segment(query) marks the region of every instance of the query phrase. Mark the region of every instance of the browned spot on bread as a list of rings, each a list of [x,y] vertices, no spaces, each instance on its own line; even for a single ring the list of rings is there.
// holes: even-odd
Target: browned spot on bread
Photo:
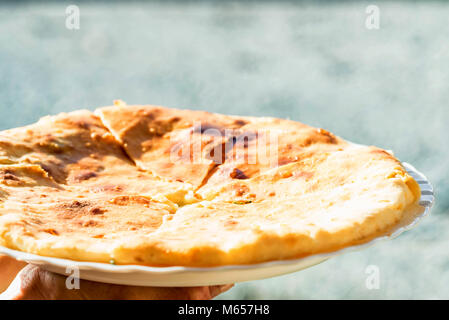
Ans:
[[[234,124],[238,126],[243,126],[247,124],[247,121],[240,119],[236,119],[238,120],[235,120]]]
[[[230,173],[230,177],[234,179],[248,179],[249,177],[245,175],[245,173],[237,168],[234,168],[232,172]]]
[[[76,200],[65,203],[64,203],[60,206],[63,208],[72,209],[76,209],[83,208],[87,206],[89,206],[90,203],[86,201],[83,201]]]
[[[59,235],[59,232],[54,229],[50,228],[47,229],[45,229],[41,231],[54,235]]]
[[[293,175],[293,173],[292,172],[288,170],[285,170],[281,172],[280,171],[279,176],[284,179],[287,178],[292,177]]]
[[[76,217],[88,214],[90,214],[89,211],[90,202],[86,201],[83,201],[75,200],[73,201],[65,202],[58,204],[55,205],[55,211],[59,211],[58,216],[59,218],[64,219],[72,219]]]
[[[97,177],[97,173],[96,173],[93,171],[81,171],[81,172],[76,174],[73,178],[73,181],[76,182],[81,182],[85,180],[87,180],[94,177]]]
[[[94,227],[99,225],[99,222],[94,220],[89,220],[87,221],[81,221],[77,224],[79,224],[83,227]]]
[[[138,204],[147,204],[147,205],[151,204],[151,199],[147,197],[134,195],[128,196],[130,195],[127,195],[123,196],[118,196],[108,201],[113,204],[119,205]]]
[[[105,213],[103,212],[107,211],[98,207],[93,207],[95,208],[91,208],[89,209],[89,213],[90,213],[94,215],[100,215]]]

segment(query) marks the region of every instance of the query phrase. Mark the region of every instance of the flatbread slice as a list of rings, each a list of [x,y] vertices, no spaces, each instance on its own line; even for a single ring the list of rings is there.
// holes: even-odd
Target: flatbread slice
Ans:
[[[315,154],[341,150],[349,143],[325,130],[312,127],[294,121],[272,118],[253,118],[248,120],[247,124],[235,131],[232,146],[226,151],[224,163],[216,168],[210,175],[206,184],[201,191],[221,185],[225,185],[234,180],[244,180],[252,178],[272,169],[309,158],[313,158]]]
[[[165,216],[173,213],[192,191],[187,186],[177,182],[167,182],[136,167],[123,150],[121,146],[102,124],[99,118],[89,111],[84,110],[44,118],[35,124],[21,128],[3,131],[0,136],[0,243],[11,248],[52,256],[81,260],[92,260],[106,262],[111,260],[111,251],[114,246],[140,233],[148,234],[156,230],[161,224]]]
[[[165,218],[174,213],[174,208],[169,205],[144,196],[136,196],[105,194],[91,196],[87,197],[84,191],[76,188],[70,188],[61,192],[47,190],[50,195],[40,201],[35,200],[30,202],[7,200],[2,203],[0,219],[0,244],[13,249],[67,259],[115,263],[113,256],[113,250],[117,247],[125,244],[136,236],[143,234],[150,234],[159,228]],[[143,263],[138,256],[134,255],[133,259],[137,263]]]
[[[26,179],[40,178],[36,183],[40,186],[45,182],[63,188],[67,186],[83,186],[87,193],[114,192],[118,194],[126,193],[143,195],[151,193],[153,197],[167,197],[182,203],[185,195],[192,191],[188,185],[178,182],[167,182],[135,166],[121,146],[114,137],[103,125],[100,119],[87,109],[50,117],[44,117],[35,124],[24,127],[7,130],[0,133],[0,161],[3,165],[0,175],[4,172],[2,183],[4,188],[10,186],[23,187],[20,192],[24,192],[27,186]]]
[[[223,163],[222,152],[223,146],[229,138],[224,129],[231,131],[244,125],[246,121],[227,116],[201,111],[196,111],[164,108],[156,106],[128,106],[119,102],[114,106],[97,109],[96,114],[100,116],[103,122],[123,146],[131,159],[141,168],[149,171],[161,177],[174,181],[187,182],[196,187],[201,186],[211,170],[217,165]]]

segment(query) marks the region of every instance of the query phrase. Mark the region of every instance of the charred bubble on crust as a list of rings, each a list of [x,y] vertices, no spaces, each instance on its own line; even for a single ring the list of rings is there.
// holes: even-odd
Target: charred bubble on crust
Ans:
[[[234,121],[234,124],[238,126],[243,126],[247,124],[248,122],[244,120],[240,119],[238,119]]]
[[[74,182],[81,182],[90,179],[94,177],[97,177],[97,173],[96,173],[93,171],[85,170],[87,171],[83,171],[77,174],[73,177]]]
[[[93,214],[94,215],[100,215],[104,214],[106,210],[103,209],[98,207],[94,207],[89,209],[89,213]]]
[[[48,233],[52,235],[57,235],[55,236],[59,235],[59,232],[54,229],[50,228],[47,229],[45,229],[41,231]]]
[[[234,168],[232,172],[230,173],[230,177],[233,179],[247,179],[249,178],[244,172],[237,168]]]

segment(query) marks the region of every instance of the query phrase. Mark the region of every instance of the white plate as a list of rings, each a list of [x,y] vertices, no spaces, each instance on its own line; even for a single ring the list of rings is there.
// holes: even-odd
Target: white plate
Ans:
[[[275,261],[250,265],[234,265],[204,268],[184,267],[179,266],[173,267],[151,267],[136,265],[114,265],[102,263],[76,261],[36,255],[10,249],[0,246],[0,253],[8,255],[16,259],[40,266],[48,270],[65,275],[72,274],[74,268],[78,268],[80,272],[80,278],[100,282],[144,286],[163,286],[167,287],[182,286],[198,286],[226,284],[261,279],[282,275],[304,269],[346,252],[363,249],[374,244],[379,241],[396,237],[403,232],[410,229],[416,225],[418,221],[429,213],[434,200],[432,186],[425,176],[408,163],[402,163],[408,172],[414,177],[421,187],[421,196],[419,204],[406,210],[407,219],[400,225],[367,243],[351,246],[334,252],[314,255],[299,259]]]

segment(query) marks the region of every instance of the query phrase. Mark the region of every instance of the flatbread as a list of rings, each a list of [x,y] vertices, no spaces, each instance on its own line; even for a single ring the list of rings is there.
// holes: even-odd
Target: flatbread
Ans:
[[[248,264],[283,259],[289,259],[337,250],[344,247],[368,241],[401,223],[406,209],[418,201],[420,194],[419,186],[393,155],[379,148],[353,145],[325,130],[311,127],[298,122],[273,118],[240,117],[154,106],[130,106],[118,101],[114,106],[99,108],[94,113],[84,110],[44,117],[35,124],[0,132],[0,245],[37,254],[76,260],[159,266],[213,266],[235,264]]]

